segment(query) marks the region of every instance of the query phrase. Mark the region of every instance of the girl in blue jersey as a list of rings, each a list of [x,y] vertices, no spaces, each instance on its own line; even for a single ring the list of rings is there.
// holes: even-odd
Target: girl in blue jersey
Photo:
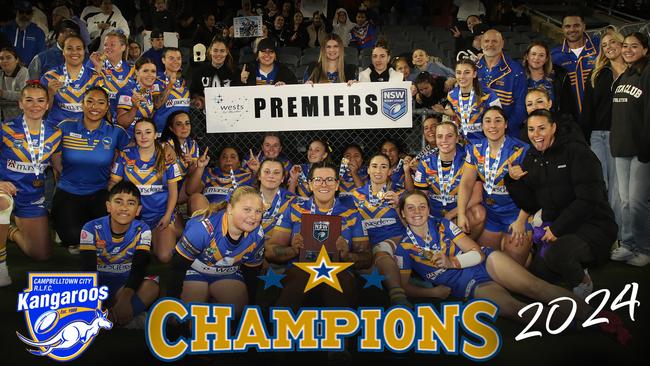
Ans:
[[[314,195],[309,199],[304,201],[295,201],[278,222],[266,247],[265,257],[269,262],[279,264],[292,263],[298,256],[304,245],[304,238],[300,235],[302,214],[333,215],[341,216],[341,233],[336,242],[340,262],[354,262],[357,268],[366,268],[370,266],[371,258],[367,238],[364,234],[357,210],[351,197],[336,198],[339,182],[338,167],[328,162],[325,161],[313,164],[308,176],[309,186]],[[323,303],[327,306],[342,307],[352,307],[356,292],[354,277],[350,271],[338,273],[338,280],[343,291],[339,292],[329,286],[319,286],[308,293],[317,297],[317,301]],[[290,307],[295,311],[302,305],[305,295],[304,290],[308,280],[308,274],[296,266],[290,266],[283,281],[284,285],[276,306]]]
[[[510,292],[521,294],[526,297],[546,304],[559,298],[569,298],[574,301],[572,306],[563,301],[552,306],[561,313],[553,327],[565,327],[569,324],[561,324],[567,317],[575,315],[577,321],[582,322],[589,318],[598,318],[606,320],[598,325],[600,331],[617,337],[617,341],[622,344],[629,342],[631,336],[619,316],[613,312],[603,311],[594,314],[594,309],[581,299],[565,289],[551,284],[533,275],[522,266],[504,253],[481,247],[471,239],[464,235],[461,229],[448,220],[427,217],[428,208],[426,196],[418,190],[407,194],[401,199],[399,209],[407,225],[407,234],[397,248],[396,256],[401,272],[402,280],[408,295],[412,288],[408,281],[413,270],[434,284],[451,287],[451,296],[460,299],[483,298],[494,302],[498,307],[500,315],[525,324],[532,324],[538,315],[531,312],[519,313],[527,304],[512,296]],[[551,318],[546,320],[548,326]]]
[[[190,198],[188,203],[190,212],[194,212],[201,208],[206,207],[208,203],[217,203],[225,200],[228,194],[231,190],[240,186],[252,186],[254,182],[254,175],[252,171],[246,168],[241,167],[240,163],[239,154],[234,147],[226,146],[219,152],[219,164],[217,167],[207,168],[210,159],[207,147],[197,162],[196,169],[190,174],[185,183],[187,193]]]
[[[412,161],[412,157],[407,155],[402,158],[402,151],[398,142],[391,139],[386,139],[380,146],[380,152],[390,158],[390,189],[395,191],[404,189],[407,187],[412,186],[413,182],[411,172],[413,167],[411,163]]]
[[[190,137],[191,129],[190,115],[186,112],[180,110],[172,113],[169,117],[165,128],[162,132],[160,141],[168,144],[173,148],[177,159],[177,164],[180,169],[182,178],[178,183],[178,189],[179,193],[178,197],[177,204],[182,204],[187,203],[188,197],[184,184],[186,179],[196,168],[196,163],[200,155],[199,147],[196,141]]]
[[[127,38],[125,34],[120,31],[110,31],[104,37],[102,54],[95,52],[90,55],[90,62],[95,72],[103,79],[103,86],[107,89],[109,96],[111,115],[115,117],[119,113],[117,109],[120,91],[129,83],[135,79],[134,68],[126,61],[127,49]]]
[[[45,73],[41,79],[41,83],[48,88],[51,108],[47,118],[56,124],[66,119],[74,119],[79,120],[84,117],[83,102],[85,93],[88,89],[101,82],[100,76],[94,72],[91,68],[84,64],[85,50],[85,46],[83,41],[78,35],[70,35],[64,40],[63,47],[63,51],[64,63],[61,65]]]
[[[466,140],[473,144],[478,142],[485,137],[483,133],[481,123],[483,115],[486,109],[492,106],[501,106],[500,101],[494,92],[490,90],[483,91],[477,77],[477,68],[475,63],[469,59],[462,59],[457,62],[455,74],[458,85],[448,93],[447,99],[450,103],[452,109],[450,115],[456,117],[460,123],[461,130]]]
[[[536,89],[541,88],[547,91],[551,101],[555,101],[555,76],[553,70],[553,65],[549,48],[545,43],[538,41],[532,41],[527,48],[522,61],[522,65],[527,75],[527,79],[528,89]]]
[[[332,150],[325,140],[317,139],[312,140],[308,146],[307,155],[308,163],[297,164],[292,167],[289,174],[288,187],[289,191],[301,197],[308,197],[312,194],[309,188],[309,183],[307,177],[314,163],[315,164],[329,159]]]
[[[158,131],[162,131],[170,114],[178,110],[189,112],[190,102],[190,93],[185,81],[181,76],[182,55],[180,49],[171,47],[164,48],[162,61],[164,66],[164,70],[158,70],[158,77],[153,90],[154,102],[155,109],[154,120]]]
[[[283,145],[281,137],[277,132],[268,132],[264,134],[260,153],[259,151],[256,156],[253,151],[243,160],[242,165],[247,166],[256,173],[256,165],[251,166],[249,163],[250,160],[256,158],[259,162],[263,162],[264,160],[269,158],[276,159],[282,162],[283,167],[285,174],[285,179],[289,177],[289,173],[292,165],[289,159],[282,154]]]
[[[278,219],[282,216],[293,201],[296,196],[281,186],[284,179],[284,172],[282,162],[276,159],[268,158],[261,163],[258,174],[259,188],[265,210],[262,220],[262,225],[266,239],[270,238],[272,231],[275,226]]]
[[[136,121],[147,118],[152,119],[155,112],[152,93],[154,84],[156,81],[156,66],[152,59],[146,58],[139,58],[136,62],[134,69],[136,72],[136,78],[128,83],[120,89],[120,94],[117,101],[117,123],[126,129],[131,139],[134,135],[134,126]]]
[[[389,189],[389,158],[383,154],[377,154],[370,159],[368,168],[369,182],[364,186],[353,191],[353,197],[362,221],[362,226],[369,239],[372,250],[374,264],[385,278],[384,282],[389,293],[391,304],[411,306],[400,283],[399,270],[393,258],[396,246],[406,232],[396,209],[400,195],[405,192],[401,190],[396,192]],[[419,297],[446,297],[442,288],[423,289]]]
[[[443,285],[451,288],[451,296],[459,299],[484,298],[494,302],[499,308],[499,315],[527,324],[531,322],[532,312],[525,312],[519,317],[519,312],[526,304],[513,297],[508,291],[521,294],[529,298],[547,303],[561,297],[568,297],[573,299],[577,305],[577,319],[584,320],[591,315],[594,309],[567,290],[548,283],[534,276],[518,263],[504,253],[481,247],[463,233],[461,229],[448,220],[429,217],[428,201],[423,192],[416,191],[405,194],[400,201],[399,210],[407,225],[406,234],[397,248],[396,253],[397,262],[401,271],[401,281],[409,295],[413,286],[409,284],[411,271],[415,271],[422,277],[437,285]],[[602,312],[597,315],[618,321],[601,327],[602,331],[619,335],[627,332],[616,313]],[[558,302],[559,310],[566,315],[558,317],[564,321],[572,309]]]
[[[8,239],[16,243],[26,255],[37,260],[49,259],[51,244],[49,232],[48,213],[44,206],[44,170],[54,161],[60,161],[60,150],[61,132],[43,121],[48,108],[48,91],[42,85],[29,83],[22,89],[18,107],[24,112],[16,118],[3,123],[0,132],[0,286],[11,284],[6,265],[6,240]],[[10,219],[13,210],[16,226],[10,227]]]
[[[197,212],[188,222],[181,238],[175,247],[168,290],[168,296],[182,299],[185,303],[198,302],[204,303],[213,299],[217,303],[234,305],[236,315],[240,315],[245,305],[250,302],[241,266],[257,267],[261,265],[264,259],[264,233],[260,225],[264,211],[262,200],[258,191],[252,187],[242,186],[234,190],[227,201],[211,204],[208,209]]]
[[[135,124],[135,138],[137,146],[124,149],[115,160],[109,184],[109,188],[124,179],[133,183],[139,188],[142,197],[141,201],[143,208],[139,217],[152,229],[154,253],[161,262],[166,263],[171,260],[174,245],[182,229],[180,218],[174,218],[174,212],[178,196],[177,182],[181,179],[180,169],[175,162],[170,164],[166,163],[163,148],[156,138],[156,127],[152,120],[144,119]]]
[[[83,101],[83,118],[79,120],[66,120],[57,124],[62,134],[62,167],[55,166],[60,175],[53,201],[52,214],[55,229],[64,245],[68,245],[71,252],[77,252],[75,246],[79,244],[79,237],[82,226],[88,221],[106,215],[106,206],[107,188],[110,175],[110,170],[116,151],[121,150],[130,142],[124,129],[107,121],[109,110],[108,94],[103,88],[96,86],[91,88],[85,93]]]
[[[458,215],[457,201],[459,188],[464,169],[464,162],[466,155],[465,149],[459,143],[458,127],[452,122],[446,121],[436,125],[436,143],[439,152],[429,155],[420,161],[414,179],[415,187],[428,193],[429,200],[430,214],[435,217],[455,221]],[[465,215],[469,221],[471,239],[477,239],[483,230],[485,219],[485,209],[481,204],[482,186],[480,182],[475,182],[467,211]]]
[[[341,160],[340,173],[341,179],[339,187],[339,195],[351,195],[353,190],[364,186],[368,180],[368,171],[367,166],[364,165],[364,156],[362,148],[356,144],[349,144],[344,150],[342,161]]]
[[[486,221],[483,230],[478,237],[478,242],[482,245],[498,250],[504,250],[522,265],[526,263],[530,252],[531,240],[525,229],[528,215],[519,209],[509,195],[506,187],[504,178],[508,175],[508,170],[511,165],[520,165],[529,146],[521,141],[506,135],[507,119],[502,108],[496,106],[488,108],[483,117],[483,131],[486,137],[479,143],[470,146],[467,152],[458,194],[457,207],[457,218],[458,226],[466,233],[477,234],[471,232],[470,223],[467,213],[475,184],[477,180],[483,181],[483,204],[486,210]]]

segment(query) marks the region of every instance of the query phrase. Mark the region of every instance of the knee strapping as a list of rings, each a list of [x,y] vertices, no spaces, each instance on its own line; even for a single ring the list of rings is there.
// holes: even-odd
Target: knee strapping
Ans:
[[[13,210],[14,202],[13,198],[9,195],[3,192],[0,192],[0,198],[3,198],[7,200],[9,204],[8,208],[5,209],[0,211],[0,224],[8,225],[10,222],[11,214]]]

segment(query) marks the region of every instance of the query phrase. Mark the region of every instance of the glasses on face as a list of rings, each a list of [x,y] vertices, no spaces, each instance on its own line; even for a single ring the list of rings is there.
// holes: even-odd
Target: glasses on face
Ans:
[[[314,185],[319,186],[323,185],[324,184],[330,186],[336,185],[337,179],[333,177],[327,177],[325,178],[321,177],[313,177],[311,181]]]

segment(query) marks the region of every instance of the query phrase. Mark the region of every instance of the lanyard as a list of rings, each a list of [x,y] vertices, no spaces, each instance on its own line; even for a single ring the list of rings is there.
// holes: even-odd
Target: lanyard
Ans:
[[[451,202],[450,192],[452,187],[455,174],[455,156],[451,166],[449,174],[445,177],[440,156],[438,156],[437,161],[437,170],[438,180],[440,188],[440,194],[441,192],[443,206],[446,206],[448,202]]]
[[[502,150],[506,142],[504,138],[503,144],[500,146],[495,159],[491,164],[490,161],[490,151],[489,142],[486,149],[485,154],[484,172],[485,176],[485,183],[484,188],[488,195],[492,193],[494,186],[497,173],[500,163]]]
[[[436,248],[432,248],[432,243],[433,239],[429,234],[426,239],[421,239],[425,246],[421,246],[417,236],[414,234],[408,225],[406,225],[406,229],[407,235],[417,249],[424,251],[423,255],[428,259],[430,259],[432,255],[440,251],[440,250]]]
[[[380,191],[377,195],[373,195],[371,183],[368,183],[368,201],[370,205],[374,206],[378,206],[380,205],[387,190],[387,187],[385,183]]]
[[[272,211],[271,208],[272,202],[268,204],[268,208],[263,215],[263,219],[269,219],[277,217],[278,214],[281,206],[281,190],[277,190],[279,191],[275,194],[274,202],[275,200],[275,206],[274,204]],[[260,192],[265,209],[267,207],[267,203],[263,194]]]
[[[458,104],[460,109],[461,121],[461,126],[465,126],[469,124],[471,113],[473,107],[475,94],[473,89],[471,90],[467,104],[464,104],[462,94],[459,88]]]
[[[315,214],[316,212],[316,206],[314,200],[314,198],[312,198],[311,201],[310,214]],[[337,202],[336,198],[335,198],[332,206],[328,212],[323,215],[329,216],[332,215],[335,205],[336,207]]]
[[[120,72],[122,68],[122,60],[120,60],[116,66],[113,66],[107,58],[104,62],[104,68],[107,69],[112,69],[116,71],[116,72]]]
[[[44,144],[45,128],[43,123],[41,122],[39,137],[38,145],[37,146],[39,150],[37,156],[35,150],[34,142],[32,138],[27,124],[23,115],[22,121],[23,127],[25,133],[25,137],[32,164],[34,168],[34,172],[36,176],[40,176],[40,167],[44,151]]]
[[[63,68],[63,72],[64,82],[63,88],[64,88],[71,85],[73,81],[79,80],[81,78],[85,71],[84,67],[82,64],[80,71],[79,71],[77,79],[73,80],[71,78],[67,70],[67,67],[64,62]]]
[[[230,169],[230,175],[232,187],[233,190],[237,188],[238,187],[238,183],[235,176],[233,169]]]

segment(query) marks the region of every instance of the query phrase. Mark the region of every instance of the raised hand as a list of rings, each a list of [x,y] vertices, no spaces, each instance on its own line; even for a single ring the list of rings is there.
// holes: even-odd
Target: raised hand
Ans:
[[[241,72],[240,77],[242,83],[246,84],[248,78],[250,73],[247,70],[247,66],[248,65],[244,64]]]
[[[206,147],[203,154],[201,155],[197,161],[197,167],[200,168],[204,168],[209,164],[210,158],[208,154],[208,147]]]
[[[514,180],[518,180],[520,179],[528,173],[527,171],[523,171],[523,170],[520,165],[515,165],[513,166],[509,161],[508,166],[508,172],[510,177]]]

